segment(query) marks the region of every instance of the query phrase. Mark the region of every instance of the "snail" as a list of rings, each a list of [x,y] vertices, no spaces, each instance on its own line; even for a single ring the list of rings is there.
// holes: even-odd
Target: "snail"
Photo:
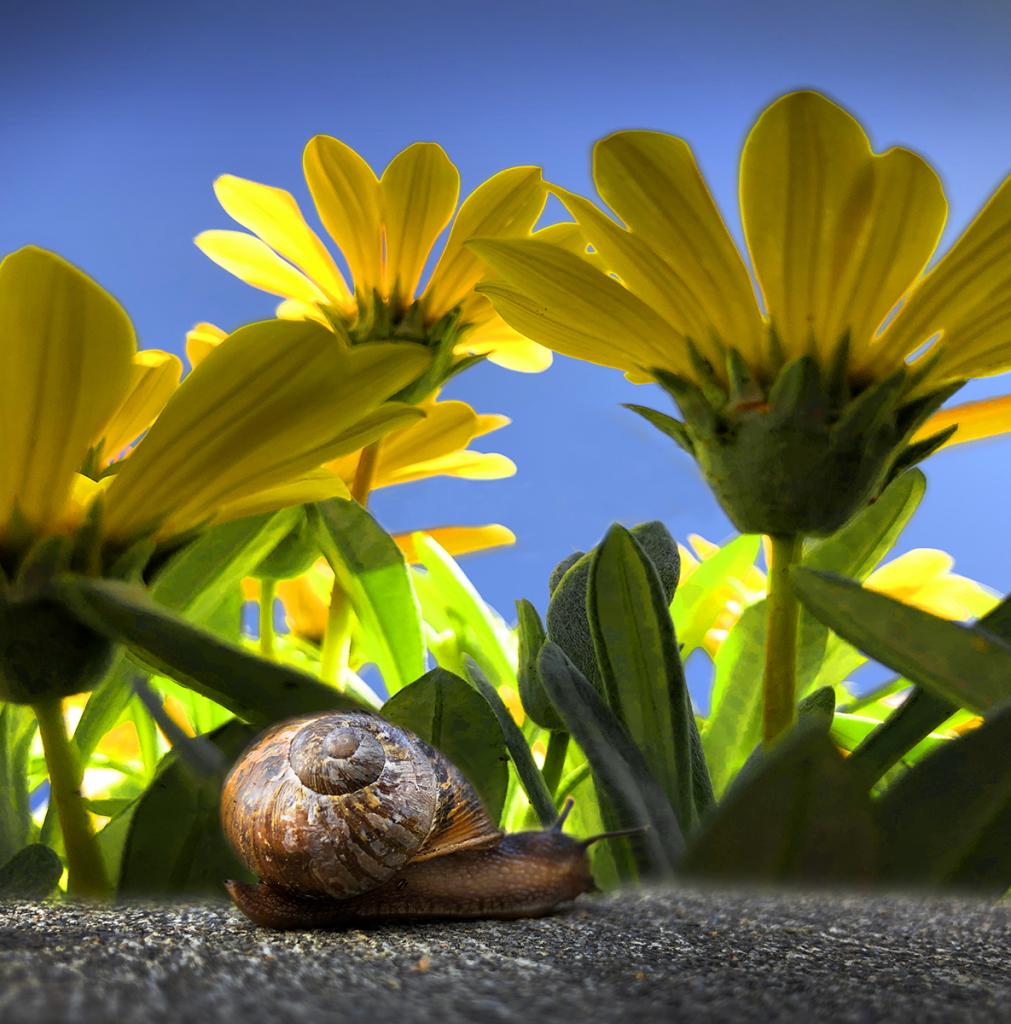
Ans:
[[[595,889],[586,852],[590,844],[613,833],[578,840],[561,832],[571,801],[552,829],[505,834],[491,821],[473,787],[445,757],[414,734],[368,713],[325,713],[298,718],[270,728],[243,754],[226,779],[222,796],[222,818],[225,834],[243,862],[260,878],[257,886],[231,880],[225,885],[237,907],[255,923],[274,928],[330,927],[375,921],[428,918],[533,917],[551,912],[558,905]]]

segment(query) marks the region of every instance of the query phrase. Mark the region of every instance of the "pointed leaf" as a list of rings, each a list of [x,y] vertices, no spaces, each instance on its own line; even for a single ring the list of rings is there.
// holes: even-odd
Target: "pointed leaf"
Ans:
[[[420,533],[414,535],[416,552],[425,573],[415,575],[416,585],[427,612],[438,601],[441,607],[438,622],[428,621],[439,628],[449,628],[454,633],[460,650],[473,658],[498,685],[514,683],[513,653],[505,646],[513,641],[505,624],[485,602],[455,560],[431,537]]]
[[[683,674],[673,624],[658,577],[649,559],[629,532],[617,524],[611,528],[591,560],[587,607],[594,646],[608,704],[628,731],[631,738],[642,753],[651,772],[664,789],[684,832],[692,830],[703,809],[695,807],[693,745],[697,743],[694,715]]]
[[[877,857],[877,835],[868,798],[858,779],[850,772],[826,734],[825,723],[816,716],[798,726],[769,751],[763,751],[729,791],[687,851],[681,870],[689,877],[750,882],[854,882],[872,878]]]
[[[199,774],[174,750],[162,760],[154,780],[139,800],[133,811],[121,860],[118,891],[121,896],[190,895],[224,895],[223,881],[230,878],[252,881],[252,877],[228,846],[220,825],[220,795],[225,773]],[[233,720],[200,740],[212,743],[230,766],[256,735],[256,730]]]
[[[497,822],[501,815],[508,782],[508,755],[500,726],[487,701],[464,680],[440,668],[436,668],[401,690],[383,705],[382,714],[384,718],[413,732],[440,751],[461,771],[478,793],[492,821]]]
[[[529,601],[522,599],[517,602],[519,646],[517,676],[519,693],[525,712],[538,726],[553,731],[561,731],[565,727],[546,694],[539,676],[538,662],[541,650],[546,640],[545,630],[537,611]]]
[[[404,557],[393,540],[367,511],[354,501],[336,498],[316,505],[321,518],[321,546],[367,635],[371,653],[391,694],[423,674],[425,670],[425,650],[418,604]]]
[[[29,707],[4,703],[0,708],[0,864],[4,864],[30,842],[33,837],[33,826],[30,808],[28,785],[29,754],[36,729],[35,717]]]
[[[484,698],[498,722],[499,728],[523,789],[542,826],[546,828],[551,826],[557,818],[557,812],[552,795],[545,782],[542,773],[534,761],[527,742],[495,688],[484,675],[473,659],[467,658],[467,670],[477,692]]]
[[[304,515],[302,508],[294,507],[274,513],[246,518],[212,527],[175,555],[160,570],[149,588],[155,601],[193,621],[202,622],[209,618],[223,602],[230,591],[241,583],[242,579],[253,574],[257,566],[284,540]]]
[[[331,709],[360,709],[360,704],[302,672],[258,657],[176,617],[154,603],[142,587],[114,581],[68,576],[58,580],[58,593],[62,602],[89,627],[127,646],[134,656],[157,674],[167,675],[190,689],[217,702],[245,720],[265,724],[298,714]]]
[[[791,571],[792,587],[808,609],[842,637],[863,652],[940,697],[979,713],[1011,697],[1011,645],[978,626],[967,626],[939,618],[836,575],[800,568]]]
[[[541,653],[540,670],[545,688],[586,757],[595,780],[617,818],[620,828],[648,827],[648,831],[633,839],[633,847],[645,874],[665,876],[673,871],[684,848],[684,839],[675,813],[661,786],[650,772],[641,753],[596,690],[582,675],[560,647],[549,641]]]
[[[878,822],[886,841],[883,878],[904,884],[936,885],[953,884],[995,896],[1002,895],[1011,885],[1011,767],[1007,756],[1011,745],[1011,705],[993,712],[979,728],[939,747],[891,785],[874,805]]]

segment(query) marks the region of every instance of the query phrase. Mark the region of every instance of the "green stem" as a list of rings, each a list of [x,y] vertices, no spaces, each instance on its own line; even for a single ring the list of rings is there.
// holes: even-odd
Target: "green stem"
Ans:
[[[336,579],[331,594],[326,628],[321,652],[320,679],[343,689],[344,671],[349,662],[350,648],[350,605],[346,594]]]
[[[60,698],[38,702],[33,707],[38,723],[50,781],[50,798],[57,810],[63,835],[69,871],[69,891],[72,896],[94,899],[109,898],[111,892],[104,865],[81,793],[82,770],[77,749],[67,732]]]
[[[274,605],[276,595],[277,581],[273,579],[261,579],[260,584],[259,617],[259,636],[260,652],[263,657],[271,660],[275,659],[275,651]]]
[[[771,563],[769,568],[767,606],[768,610],[763,687],[763,739],[768,746],[794,724],[796,714],[796,665],[799,604],[790,584],[789,573],[791,566],[799,562],[803,542],[800,536],[772,536],[771,541]]]
[[[347,595],[336,578],[331,593],[326,630],[321,653],[320,677],[323,681],[332,683],[342,690],[344,671],[349,663],[350,649],[350,632],[351,610]],[[377,469],[381,440],[377,440],[362,450],[350,489],[351,497],[364,508],[368,502]]]
[[[542,769],[542,774],[549,791],[554,795],[562,775],[569,744],[569,734],[562,731],[552,731],[549,735],[545,757]]]

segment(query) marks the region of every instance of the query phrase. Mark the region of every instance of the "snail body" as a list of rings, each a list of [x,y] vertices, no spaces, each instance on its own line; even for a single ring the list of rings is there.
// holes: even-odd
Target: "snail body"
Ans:
[[[257,886],[231,881],[227,888],[237,906],[255,923],[278,928],[331,927],[359,922],[404,919],[538,916],[594,887],[584,842],[562,834],[560,828],[504,835],[491,821],[472,786],[444,756],[414,734],[370,714],[325,713],[292,720],[267,730],[241,757],[226,780],[222,796],[223,830],[241,859],[261,879]]]

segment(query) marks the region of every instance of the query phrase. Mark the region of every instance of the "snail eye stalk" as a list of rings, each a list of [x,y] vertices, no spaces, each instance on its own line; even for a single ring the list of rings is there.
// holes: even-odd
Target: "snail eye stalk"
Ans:
[[[557,819],[551,828],[553,832],[562,832],[564,827],[565,822],[575,804],[574,798],[569,797],[566,801]]]
[[[580,845],[585,849],[599,841],[609,839],[640,835],[650,830],[649,824],[637,827],[600,833],[586,838],[582,840]]]

